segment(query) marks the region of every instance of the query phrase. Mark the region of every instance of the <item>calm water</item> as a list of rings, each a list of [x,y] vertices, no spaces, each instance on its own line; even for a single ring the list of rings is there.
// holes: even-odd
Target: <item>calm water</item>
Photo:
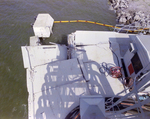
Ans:
[[[28,45],[29,37],[34,35],[31,27],[30,26],[31,23],[34,23],[34,17],[39,13],[49,13],[56,20],[88,20],[115,25],[115,14],[111,11],[108,10],[107,0],[0,0],[0,119],[27,119],[28,111],[27,101],[28,99],[28,94],[26,86],[26,73],[23,64],[22,56],[20,47],[24,45]],[[106,27],[93,24],[83,23],[65,23],[61,24],[54,24],[52,37],[48,39],[44,43],[53,42],[62,43],[66,43],[66,35],[77,30],[93,30],[91,31],[97,30],[106,31],[111,30]]]

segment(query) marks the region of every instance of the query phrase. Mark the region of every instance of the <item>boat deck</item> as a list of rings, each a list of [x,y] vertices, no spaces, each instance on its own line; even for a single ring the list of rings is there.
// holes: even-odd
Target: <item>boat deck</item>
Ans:
[[[99,94],[105,97],[110,97],[114,96],[125,89],[122,83],[123,78],[113,78],[109,75],[108,68],[112,66],[118,66],[122,67],[120,60],[126,49],[129,42],[129,35],[125,34],[120,34],[113,32],[100,32],[78,31],[74,34],[75,36],[76,47],[72,48],[71,53],[71,59],[65,59],[67,58],[62,56],[67,54],[65,53],[66,47],[58,45],[46,46],[23,46],[22,50],[24,62],[24,66],[27,70],[27,84],[29,95],[29,100],[28,98],[29,106],[29,119],[38,118],[42,118],[46,119],[50,117],[53,119],[64,119],[69,112],[77,106],[79,105],[79,100],[80,96],[85,95],[90,95]],[[121,40],[122,38],[127,39],[126,45],[125,46]],[[123,92],[121,96],[125,95],[127,92]],[[112,49],[110,49],[110,42],[111,46]],[[121,48],[122,44],[124,48],[122,46]]]
[[[120,34],[112,32],[92,31],[77,31],[74,33],[70,35],[72,36],[69,36],[69,46],[72,47],[70,51],[70,58],[76,58],[81,62],[82,62],[85,69],[86,69],[85,76],[89,82],[87,82],[90,90],[91,94],[100,94],[105,97],[111,97],[117,94],[123,90],[124,90],[123,81],[124,75],[124,71],[123,69],[121,60],[126,52],[131,41],[130,37],[129,39],[129,34]],[[114,67],[117,66],[121,67],[123,76],[122,78],[112,78],[109,71],[110,67]],[[121,95],[119,96],[123,96],[126,92]]]

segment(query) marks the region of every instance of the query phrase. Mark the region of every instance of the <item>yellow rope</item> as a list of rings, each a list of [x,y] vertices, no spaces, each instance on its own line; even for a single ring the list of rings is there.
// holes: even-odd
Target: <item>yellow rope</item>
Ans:
[[[72,23],[76,22],[89,23],[95,24],[108,27],[114,28],[121,29],[120,27],[116,27],[112,25],[104,24],[97,22],[90,21],[84,20],[65,20],[63,21],[54,21],[54,23]],[[122,29],[130,32],[136,32],[144,30],[149,30],[149,28],[144,28],[142,29],[134,30],[134,31],[126,29]]]

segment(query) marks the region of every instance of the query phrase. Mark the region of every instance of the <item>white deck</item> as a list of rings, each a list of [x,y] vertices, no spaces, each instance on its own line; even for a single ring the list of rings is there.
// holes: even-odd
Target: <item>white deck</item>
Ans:
[[[24,68],[27,68],[32,69],[34,67],[49,63],[50,62],[56,61],[59,60],[66,60],[67,58],[67,47],[63,45],[64,46],[58,45],[44,45],[42,46],[23,46],[21,47],[22,53],[23,58]]]
[[[114,78],[113,79],[110,75],[109,76],[107,71],[103,71],[105,72],[103,73],[99,71],[103,68],[102,66],[103,64],[107,64],[108,68],[112,66],[118,66],[122,67],[121,61],[119,60],[123,57],[122,56],[126,51],[127,44],[131,43],[130,42],[130,39],[128,34],[121,34],[113,32],[93,31],[77,31],[71,35],[74,35],[74,44],[78,46],[75,49],[71,50],[71,58],[77,58],[82,61],[87,72],[88,78],[90,80],[88,83],[90,90],[91,94],[100,94],[105,97],[113,96],[124,90],[124,86],[122,84],[122,79]],[[116,53],[114,55],[113,51],[114,52]],[[110,48],[111,46],[111,50]],[[117,58],[116,56],[117,54]]]
[[[122,91],[124,88],[120,79],[110,77],[106,71],[104,74],[99,71],[102,63],[104,62],[110,65],[118,65],[117,59],[109,48],[109,41],[111,41],[111,45],[116,54],[121,58],[120,50],[120,46],[117,41],[122,38],[129,40],[128,34],[118,34],[114,32],[90,32],[80,31],[76,34],[75,39],[78,43],[76,44],[84,45],[85,41],[87,46],[77,47],[77,49],[72,51],[72,59],[66,61],[66,57],[63,57],[66,53],[64,48],[60,46],[34,46],[22,47],[22,50],[24,62],[24,67],[27,68],[27,84],[29,95],[29,118],[31,119],[42,118],[46,119],[50,117],[53,119],[64,119],[67,114],[74,108],[79,105],[79,97],[82,95],[100,94],[105,97],[110,97],[115,95]],[[86,83],[85,79],[89,79],[90,81]]]
[[[50,45],[48,46],[24,46],[22,47],[22,51],[24,63],[24,67],[27,68],[27,86],[29,94],[28,103],[28,107],[29,117],[30,119],[39,118],[46,118],[50,117],[53,119],[60,119],[65,118],[66,115],[74,108],[79,105],[79,96],[84,95],[89,95],[89,90],[86,83],[84,79],[79,65],[77,59],[66,60],[67,56],[67,51],[65,46],[59,45]]]
[[[72,60],[59,61],[42,65],[37,67],[32,71],[27,70],[27,77],[29,96],[29,112],[31,113],[29,117],[31,119],[35,117],[38,118],[46,119],[50,117],[53,119],[64,119],[67,114],[74,108],[79,105],[79,97],[82,95],[89,95],[89,93],[87,85],[83,77],[77,61],[76,59],[70,59]]]

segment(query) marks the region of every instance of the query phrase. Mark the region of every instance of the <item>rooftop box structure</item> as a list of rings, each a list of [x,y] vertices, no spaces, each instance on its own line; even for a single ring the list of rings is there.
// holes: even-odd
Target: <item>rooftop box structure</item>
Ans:
[[[38,15],[35,22],[33,26],[33,30],[35,35],[36,36],[44,38],[46,38],[50,37],[50,33],[51,33],[54,20],[49,14],[38,14]]]

